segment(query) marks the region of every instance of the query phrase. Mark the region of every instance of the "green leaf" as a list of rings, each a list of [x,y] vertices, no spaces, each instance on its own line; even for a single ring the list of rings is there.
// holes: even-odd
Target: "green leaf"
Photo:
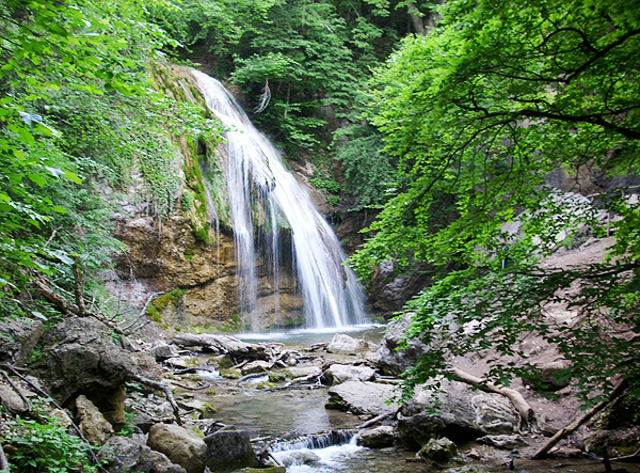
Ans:
[[[79,185],[83,184],[82,183],[82,180],[74,173],[70,171],[66,171],[64,174],[65,177],[75,183]]]

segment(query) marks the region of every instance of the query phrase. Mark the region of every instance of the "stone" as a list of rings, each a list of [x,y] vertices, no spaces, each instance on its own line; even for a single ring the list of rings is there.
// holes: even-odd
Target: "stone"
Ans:
[[[0,361],[11,363],[18,366],[23,366],[30,357],[33,352],[34,348],[40,339],[43,333],[43,323],[37,320],[27,319],[19,319],[15,320],[7,319],[3,319],[0,323]]]
[[[234,471],[243,468],[250,468],[259,467],[260,463],[255,454],[250,442],[250,434],[246,431],[225,429],[219,430],[205,437],[206,449],[205,464],[213,473],[225,473]]]
[[[334,409],[348,411],[358,415],[366,415],[375,416],[396,411],[399,406],[394,403],[388,406],[387,401],[394,396],[395,387],[391,385],[362,381],[348,381],[332,387],[328,390],[329,398],[326,407],[329,409]]]
[[[327,351],[330,353],[346,354],[353,355],[365,352],[369,350],[369,344],[364,340],[357,340],[347,335],[337,333],[333,338],[327,347]]]
[[[168,457],[160,452],[151,449],[151,456],[152,464],[151,468],[150,473],[186,473],[185,469],[179,465],[177,465],[171,461]]]
[[[148,446],[138,443],[133,440],[126,437],[119,436],[115,436],[110,438],[96,454],[98,460],[106,462],[101,466],[110,473],[128,473],[134,471],[138,473],[150,473],[152,468],[153,463],[151,450]]]
[[[161,344],[157,345],[150,350],[151,354],[155,357],[156,361],[163,361],[178,356],[178,350],[176,346],[171,344],[163,343],[159,343]]]
[[[392,447],[396,438],[395,429],[391,426],[381,426],[371,429],[366,429],[360,432],[357,438],[357,444],[369,448],[381,449],[382,448]]]
[[[174,424],[155,424],[149,430],[147,444],[151,449],[158,451],[164,454],[173,462],[183,467],[187,473],[202,473],[204,469],[204,462],[207,446],[202,438],[194,432]]]
[[[416,365],[418,358],[426,352],[428,348],[425,344],[420,341],[415,339],[409,340],[406,348],[398,350],[399,345],[405,338],[407,330],[411,323],[413,313],[408,313],[390,323],[384,336],[375,354],[368,354],[367,359],[374,363],[385,375],[396,376],[400,375],[408,368]]]
[[[248,363],[241,368],[241,371],[243,375],[258,373],[266,372],[270,369],[270,365],[268,362],[261,360],[257,360]]]
[[[8,384],[0,383],[0,400],[2,405],[9,411],[14,414],[23,414],[29,412],[29,407],[23,400],[19,394]],[[25,389],[20,391],[24,395],[29,394]]]
[[[282,466],[272,466],[265,468],[245,468],[238,470],[233,473],[287,473],[286,467]]]
[[[159,367],[150,355],[143,353],[130,353],[115,345],[111,337],[111,330],[96,319],[89,317],[67,319],[49,329],[42,337],[43,353],[34,367],[35,373],[46,383],[49,394],[61,404],[65,404],[71,399],[80,394],[84,394],[91,399],[110,395],[121,389],[122,385],[133,376],[140,375],[150,378],[159,376]]]
[[[488,445],[500,449],[510,450],[514,448],[519,447],[526,445],[526,443],[520,436],[516,435],[488,435],[476,439],[477,443]]]
[[[518,414],[506,398],[498,394],[479,392],[460,382],[443,380],[440,390],[436,391],[424,385],[417,387],[414,397],[403,406],[398,415],[398,431],[403,442],[411,444],[423,445],[432,438],[444,436],[456,441],[465,441],[492,434],[512,434],[517,431],[520,419]]]
[[[441,438],[439,439],[432,439],[418,451],[418,456],[423,459],[431,461],[438,464],[446,464],[457,455],[457,448],[454,442],[453,442],[447,438]]]
[[[314,463],[320,461],[320,457],[318,455],[307,449],[303,449],[299,450],[294,450],[279,452],[275,455],[278,460],[284,466],[288,468],[295,465],[304,465]]]
[[[363,381],[369,381],[373,379],[375,375],[375,370],[366,366],[359,366],[340,364],[332,364],[323,374],[323,381],[327,386],[336,385],[350,380]]]
[[[107,421],[103,415],[91,401],[85,395],[79,395],[75,402],[76,410],[76,422],[82,434],[92,445],[97,446],[105,444],[108,439],[114,435],[113,426]]]
[[[289,367],[283,371],[288,376],[293,379],[302,377],[315,376],[320,376],[322,372],[321,368],[315,365],[307,364],[308,365],[293,366]]]

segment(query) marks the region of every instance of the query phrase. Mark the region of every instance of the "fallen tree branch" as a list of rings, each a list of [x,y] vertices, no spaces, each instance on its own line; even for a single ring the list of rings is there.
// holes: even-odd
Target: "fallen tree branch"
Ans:
[[[636,463],[640,462],[640,450],[639,448],[636,452],[630,455],[622,456],[609,459],[613,462],[634,463]]]
[[[381,422],[387,418],[390,417],[394,416],[397,414],[397,410],[392,412],[387,412],[377,416],[371,419],[356,427],[357,430],[364,429]]]
[[[169,402],[173,410],[174,416],[178,425],[183,425],[182,421],[180,417],[179,408],[176,401],[171,392],[171,387],[161,382],[154,381],[150,379],[137,375],[135,375],[130,378],[132,381],[136,381],[142,384],[158,390],[162,391]]]
[[[4,370],[0,370],[5,379],[10,385],[14,391],[18,394],[22,401],[25,407],[26,412],[29,413],[32,411],[32,406],[30,402],[27,398],[22,392],[15,384]]]
[[[622,395],[626,391],[627,383],[623,380],[618,382],[614,389],[606,400],[602,401],[592,408],[590,409],[573,422],[561,429],[546,442],[530,459],[542,459],[549,451],[553,447],[562,439],[572,433],[589,420],[596,414],[601,411],[614,400]]]
[[[484,391],[499,394],[508,398],[516,410],[519,414],[525,429],[532,430],[536,429],[537,423],[535,413],[528,403],[524,398],[521,393],[514,389],[496,386],[496,385],[481,378],[472,375],[457,368],[451,368],[450,371],[454,379],[478,388]]]

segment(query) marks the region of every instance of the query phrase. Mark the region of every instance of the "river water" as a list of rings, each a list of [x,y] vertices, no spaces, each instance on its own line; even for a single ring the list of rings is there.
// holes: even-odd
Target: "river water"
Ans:
[[[433,472],[470,473],[509,472],[508,463],[511,452],[505,451],[501,461],[478,463],[469,462],[453,464],[447,469],[435,469],[424,463],[415,461],[415,452],[393,448],[378,450],[360,447],[351,438],[356,433],[355,428],[366,420],[344,412],[326,409],[325,405],[329,397],[325,387],[318,385],[303,385],[285,390],[259,390],[260,383],[267,380],[266,376],[241,383],[220,378],[209,381],[221,388],[214,396],[202,394],[197,395],[217,408],[214,418],[218,421],[250,432],[252,438],[269,437],[273,443],[273,455],[281,461],[287,463],[287,473],[422,473]],[[518,458],[516,454],[514,471],[522,473],[596,473],[605,472],[599,461],[575,460],[553,460],[533,462]],[[238,334],[246,341],[258,342],[263,341],[278,342],[293,346],[307,346],[317,343],[327,342],[333,337],[333,332],[301,330],[281,333],[259,334]],[[382,336],[384,327],[356,327],[349,335],[378,342]],[[309,454],[314,455],[315,461],[305,464],[300,460],[289,465],[292,456],[299,458],[309,458]],[[627,473],[640,473],[640,469],[635,465],[626,465]],[[281,439],[283,443],[278,444],[276,439]]]

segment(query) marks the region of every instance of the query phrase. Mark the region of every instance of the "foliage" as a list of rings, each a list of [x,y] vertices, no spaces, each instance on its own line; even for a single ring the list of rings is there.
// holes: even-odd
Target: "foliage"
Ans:
[[[354,125],[348,128],[340,129],[335,133],[335,139],[347,138],[349,140],[337,148],[336,160],[342,162],[344,169],[343,174],[347,187],[346,191],[357,198],[352,210],[357,211],[367,208],[378,207],[389,199],[393,191],[397,161],[382,150],[384,146],[381,134],[368,125]]]
[[[2,442],[8,444],[15,449],[10,456],[10,469],[24,473],[64,473],[73,472],[98,473],[98,466],[91,463],[89,453],[92,447],[84,442],[77,436],[70,434],[64,426],[60,425],[57,419],[47,416],[40,412],[43,417],[43,421],[20,419],[7,421],[8,432]]]
[[[385,152],[399,160],[396,196],[387,203],[371,230],[377,233],[352,260],[363,278],[381,261],[395,257],[402,266],[414,261],[430,263],[441,270],[439,282],[416,298],[406,309],[417,312],[412,335],[430,341],[434,347],[409,374],[407,387],[443,372],[448,358],[471,351],[493,348],[505,356],[517,352],[519,338],[534,331],[557,343],[589,397],[600,388],[606,393],[612,376],[619,373],[639,392],[640,378],[637,368],[638,320],[637,315],[638,205],[626,199],[624,190],[598,193],[592,200],[575,198],[569,201],[548,187],[545,177],[558,168],[572,174],[589,165],[607,176],[628,175],[637,165],[640,131],[637,125],[640,112],[637,53],[640,42],[640,9],[617,0],[555,2],[544,0],[510,3],[462,0],[448,3],[440,10],[442,22],[426,36],[406,37],[400,49],[375,76],[369,116],[385,137]],[[607,211],[620,217],[613,225],[617,238],[606,261],[578,269],[541,269],[535,262],[556,248],[561,230],[585,229],[595,236],[607,232]],[[567,303],[580,315],[572,326],[557,325],[545,313],[545,301]],[[491,377],[505,383],[523,369],[512,361],[494,365]],[[575,299],[560,295],[569,287],[578,294]],[[519,231],[507,231],[507,222]]]

